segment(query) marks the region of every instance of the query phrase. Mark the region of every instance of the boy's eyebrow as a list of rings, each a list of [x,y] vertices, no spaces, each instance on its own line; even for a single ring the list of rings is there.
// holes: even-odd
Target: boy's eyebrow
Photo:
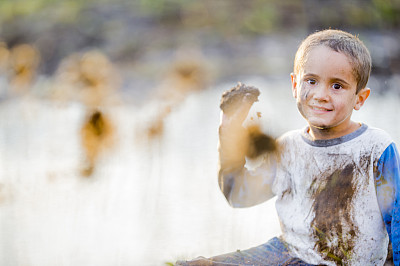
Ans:
[[[318,75],[311,73],[306,73],[302,76],[306,77],[310,76],[314,77],[318,77]]]
[[[346,81],[340,78],[332,78],[333,81],[338,81],[345,84],[345,85],[349,85],[350,84]]]

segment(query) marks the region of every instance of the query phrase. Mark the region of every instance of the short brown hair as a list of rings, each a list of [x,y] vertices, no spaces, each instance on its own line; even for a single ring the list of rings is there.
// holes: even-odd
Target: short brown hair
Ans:
[[[367,48],[359,38],[347,32],[329,29],[310,34],[305,40],[304,39],[297,50],[294,62],[294,73],[297,74],[304,65],[309,52],[315,47],[320,45],[324,45],[337,52],[340,52],[346,55],[349,59],[353,68],[353,73],[357,82],[357,87],[356,94],[362,89],[366,87],[371,71],[371,57]]]

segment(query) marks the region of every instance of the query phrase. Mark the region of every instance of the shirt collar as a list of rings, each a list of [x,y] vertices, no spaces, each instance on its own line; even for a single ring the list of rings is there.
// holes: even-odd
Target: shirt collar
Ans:
[[[363,133],[369,128],[366,124],[361,124],[361,127],[359,128],[355,131],[349,134],[336,138],[333,139],[315,140],[312,139],[308,132],[309,127],[308,126],[303,130],[302,135],[301,134],[303,140],[307,143],[313,146],[320,147],[326,147],[340,144],[351,140],[359,136]]]

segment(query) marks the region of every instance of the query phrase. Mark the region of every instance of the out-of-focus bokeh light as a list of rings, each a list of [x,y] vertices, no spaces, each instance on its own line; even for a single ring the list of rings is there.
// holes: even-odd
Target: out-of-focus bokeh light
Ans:
[[[26,44],[21,44],[13,47],[10,52],[9,65],[10,85],[12,89],[16,92],[21,94],[25,93],[28,88],[33,84],[34,80],[40,60],[40,55],[36,48],[30,45]]]
[[[82,171],[82,176],[91,176],[95,168],[98,156],[103,152],[107,151],[112,145],[114,140],[113,137],[113,133],[114,129],[108,117],[100,111],[97,110],[89,112],[89,113],[83,126],[81,130],[81,134],[82,144],[84,151],[85,155],[84,163]]]
[[[120,85],[120,78],[116,69],[105,54],[98,50],[91,50],[81,53],[74,53],[62,60],[55,75],[55,82],[52,96],[61,100],[78,100],[87,106],[92,107],[101,106],[107,103],[110,103],[117,93]]]

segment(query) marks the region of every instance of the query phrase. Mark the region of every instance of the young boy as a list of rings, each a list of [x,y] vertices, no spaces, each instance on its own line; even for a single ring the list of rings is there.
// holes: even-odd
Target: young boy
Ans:
[[[394,265],[400,265],[400,158],[394,142],[384,131],[351,120],[352,111],[360,109],[370,94],[370,89],[366,87],[371,69],[371,57],[365,46],[357,37],[339,30],[324,30],[310,35],[301,44],[296,54],[293,73],[291,74],[292,90],[299,111],[309,125],[304,129],[288,132],[278,139],[279,151],[265,155],[262,165],[251,171],[245,167],[245,157],[241,144],[246,142],[245,130],[242,125],[254,100],[249,100],[250,94],[244,97],[240,106],[234,113],[223,113],[219,134],[220,140],[220,164],[219,181],[222,192],[233,207],[248,207],[277,196],[276,207],[283,233],[281,237],[272,239],[263,245],[247,250],[235,252],[206,259],[202,258],[187,262],[178,262],[178,265],[381,265],[393,254]],[[388,253],[389,242],[394,250]]]

